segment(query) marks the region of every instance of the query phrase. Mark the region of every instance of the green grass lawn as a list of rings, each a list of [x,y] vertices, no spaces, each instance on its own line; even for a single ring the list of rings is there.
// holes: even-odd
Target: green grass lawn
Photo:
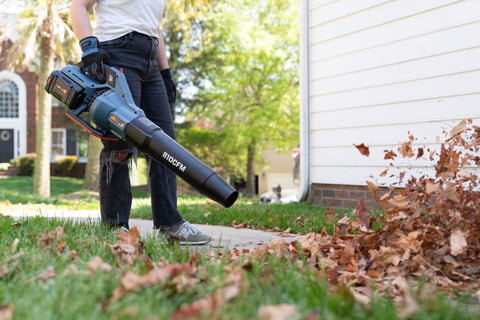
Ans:
[[[203,196],[178,195],[178,209],[187,221],[194,223],[217,225],[239,225],[259,229],[271,229],[276,228],[280,231],[288,230],[293,233],[320,232],[325,225],[328,231],[332,231],[335,217],[325,215],[326,209],[321,207],[302,203],[282,204],[261,204],[254,200],[240,199],[230,208],[225,208]],[[32,195],[33,185],[33,177],[18,176],[4,179],[0,179],[0,203],[19,204],[39,204],[54,205],[60,209],[84,210],[86,209],[99,210],[98,200],[90,192],[82,191],[83,179],[59,177],[51,177],[51,197],[46,199]],[[133,200],[131,218],[152,219],[152,214],[149,193],[138,188],[133,188]],[[75,194],[77,195],[72,199],[67,199],[66,195]],[[335,215],[342,215],[342,211],[337,211]]]
[[[73,223],[69,220],[38,218],[29,218],[19,221],[0,215],[0,315],[13,313],[13,319],[183,319],[177,315],[190,319],[277,319],[263,316],[266,305],[283,315],[293,309],[290,319],[478,319],[477,304],[471,302],[471,294],[466,301],[457,295],[454,302],[448,298],[450,292],[433,294],[418,287],[410,292],[417,305],[415,312],[407,314],[388,297],[374,295],[367,305],[362,303],[340,284],[333,286],[326,280],[327,275],[309,265],[301,250],[295,257],[286,255],[277,257],[273,254],[246,257],[210,252],[202,255],[189,253],[179,246],[166,243],[153,237],[142,238],[144,253],[155,271],[180,265],[187,266],[187,271],[172,274],[164,279],[141,283],[128,280],[150,275],[146,262],[135,258],[132,264],[126,264],[119,254],[109,249],[119,243],[119,238],[96,223],[87,221]],[[262,229],[272,229],[297,233],[320,232],[325,225],[330,233],[334,223],[346,213],[306,204],[260,204],[252,200],[241,199],[231,208],[226,209],[200,196],[179,196],[179,209],[185,218],[191,222],[222,225],[238,225]],[[0,203],[10,202],[9,207],[21,203],[42,203],[80,209],[98,208],[98,204],[92,195],[86,195],[74,200],[60,200],[63,195],[80,192],[83,180],[64,178],[52,178],[52,198],[43,199],[32,196],[32,179],[28,177],[0,179]],[[151,218],[148,192],[135,190],[132,217]],[[108,268],[96,269],[91,264],[99,256]],[[60,225],[64,232],[55,237],[54,232]],[[119,299],[111,299],[122,292]]]
[[[192,307],[198,305],[205,314],[187,319],[262,319],[260,311],[266,305],[275,309],[284,304],[294,309],[294,314],[287,319],[402,319],[392,301],[383,297],[375,298],[367,308],[359,303],[346,291],[331,288],[320,274],[307,266],[304,259],[277,258],[273,255],[268,255],[261,259],[248,258],[232,260],[214,253],[210,255],[192,255],[177,246],[165,243],[153,238],[144,239],[145,254],[157,269],[187,263],[188,272],[174,274],[162,280],[146,285],[134,285],[129,292],[116,300],[112,299],[126,273],[145,276],[148,271],[145,264],[138,259],[131,265],[120,264],[117,256],[108,249],[106,243],[114,245],[118,238],[95,223],[41,218],[31,218],[18,222],[8,217],[0,216],[0,313],[11,311],[14,319],[169,319],[176,311],[199,310]],[[408,319],[474,319],[473,314],[462,305],[451,303],[448,299],[440,297],[423,297],[421,307]],[[91,264],[95,257],[99,257],[111,268],[94,270]],[[47,238],[48,233],[61,226],[64,232],[56,238]],[[235,291],[223,291],[226,287]],[[232,298],[226,298],[228,292]]]

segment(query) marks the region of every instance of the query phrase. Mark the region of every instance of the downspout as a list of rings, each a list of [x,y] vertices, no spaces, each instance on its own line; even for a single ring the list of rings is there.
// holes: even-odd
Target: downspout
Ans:
[[[300,0],[299,13],[299,48],[300,70],[300,156],[300,189],[297,197],[300,202],[304,202],[308,199],[310,187],[310,100],[309,47],[309,0]]]

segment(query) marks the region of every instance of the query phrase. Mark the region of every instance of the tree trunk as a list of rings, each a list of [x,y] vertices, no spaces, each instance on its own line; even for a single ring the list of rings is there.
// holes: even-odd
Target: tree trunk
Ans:
[[[255,162],[256,144],[256,140],[252,140],[248,146],[247,163],[247,179],[246,183],[245,196],[248,198],[252,198],[256,196],[255,183]]]
[[[83,189],[93,191],[99,191],[99,158],[100,152],[102,148],[102,144],[100,139],[90,134],[89,140],[88,153],[88,160],[85,173]]]
[[[51,146],[51,127],[52,109],[51,111],[52,100],[51,96],[44,91],[44,84],[47,77],[54,67],[54,60],[53,41],[52,37],[42,37],[40,44],[40,58],[39,87],[38,93],[39,95],[38,116],[36,130],[36,156],[34,174],[34,187],[33,194],[44,197],[50,197],[50,168]]]

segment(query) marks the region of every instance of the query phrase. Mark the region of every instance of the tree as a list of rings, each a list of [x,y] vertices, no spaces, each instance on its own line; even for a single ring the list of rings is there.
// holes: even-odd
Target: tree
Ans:
[[[34,194],[45,197],[50,197],[50,165],[51,143],[51,110],[52,98],[43,88],[47,77],[53,69],[55,60],[59,59],[65,65],[65,56],[73,58],[75,50],[72,44],[73,33],[67,24],[68,15],[68,1],[54,0],[38,0],[25,2],[24,11],[20,14],[16,22],[20,40],[16,41],[9,50],[7,58],[11,68],[18,67],[27,67],[34,70],[39,80],[39,95],[38,116],[36,130],[37,137],[36,144],[36,155],[34,177]]]
[[[244,0],[217,4],[200,24],[202,37],[197,45],[196,53],[191,53],[193,65],[199,58],[208,69],[203,71],[198,94],[194,99],[198,102],[189,114],[191,120],[209,119],[216,129],[224,133],[222,144],[215,146],[230,154],[245,155],[245,171],[247,179],[246,196],[255,196],[255,164],[262,150],[273,147],[284,151],[298,144],[298,127],[299,101],[298,82],[298,0]],[[208,56],[212,58],[209,62],[205,62]]]
[[[85,173],[83,189],[93,191],[98,191],[99,187],[99,177],[98,175],[100,166],[99,159],[100,152],[102,148],[102,144],[100,140],[96,137],[90,134],[88,142],[88,158]]]
[[[223,1],[219,0],[192,0],[188,1],[180,0],[173,0],[166,3],[165,10],[164,19],[162,19],[162,34],[164,38],[169,58],[169,66],[174,72],[176,82],[178,90],[175,115],[183,115],[185,111],[189,109],[189,93],[192,88],[199,87],[199,84],[204,78],[203,74],[209,69],[196,64],[203,62],[200,59],[195,59],[195,65],[192,60],[192,55],[198,55],[202,53],[195,50],[195,45],[200,37],[199,32],[200,30],[198,26],[205,14],[208,14],[212,7]]]

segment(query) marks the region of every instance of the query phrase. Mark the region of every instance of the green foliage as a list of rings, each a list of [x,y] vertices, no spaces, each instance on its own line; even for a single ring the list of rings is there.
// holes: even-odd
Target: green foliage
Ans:
[[[184,147],[201,160],[208,164],[211,167],[215,169],[218,173],[227,178],[229,177],[244,176],[245,172],[245,168],[241,164],[245,157],[241,155],[240,156],[220,147],[225,139],[225,132],[219,131],[209,128],[201,128],[193,125],[189,122],[186,122],[177,126],[177,141]]]
[[[23,176],[32,176],[34,171],[36,155],[35,153],[30,153],[20,157],[18,159],[19,170],[18,171],[18,175]]]
[[[249,0],[238,2],[218,2],[208,13],[200,17],[196,27],[198,38],[188,49],[189,66],[193,68],[192,75],[202,78],[195,83],[199,92],[189,101],[191,108],[186,118],[195,124],[199,123],[215,132],[221,132],[223,138],[214,147],[236,158],[236,164],[242,167],[248,183],[254,177],[255,169],[252,163],[260,160],[261,152],[270,149],[285,151],[289,150],[298,144],[299,105],[298,44],[298,1],[290,0],[277,0],[259,1]],[[213,162],[216,154],[212,154],[206,162]]]
[[[71,171],[78,161],[78,157],[76,156],[69,155],[65,156],[60,156],[56,157],[55,162],[58,166],[60,170],[62,176],[68,176]]]

